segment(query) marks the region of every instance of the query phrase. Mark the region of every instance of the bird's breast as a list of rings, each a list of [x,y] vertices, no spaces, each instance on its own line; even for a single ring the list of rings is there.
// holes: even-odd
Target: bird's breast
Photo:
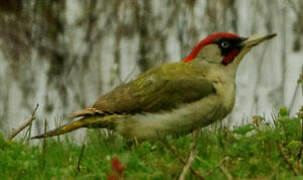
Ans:
[[[206,78],[210,81],[211,81],[216,91],[216,93],[220,100],[221,105],[229,112],[231,111],[235,103],[236,91],[235,81],[235,77],[234,73],[223,68],[223,69],[219,67],[215,68],[209,68],[205,74]]]
[[[222,105],[228,112],[232,111],[233,108],[235,103],[236,91],[235,84],[232,80],[231,82],[227,81],[227,82],[222,81],[220,82],[214,83],[214,84],[216,91],[217,95],[218,95],[220,100],[221,100]]]

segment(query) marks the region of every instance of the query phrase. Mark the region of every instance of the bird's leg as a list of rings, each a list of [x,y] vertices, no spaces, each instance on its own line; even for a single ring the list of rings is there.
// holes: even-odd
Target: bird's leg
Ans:
[[[138,140],[137,136],[134,136],[134,140],[137,147],[138,146],[140,145]]]
[[[192,136],[193,140],[195,140],[200,130],[201,129],[194,129],[192,132]]]
[[[193,150],[195,149],[196,145],[197,137],[201,129],[194,129],[192,132],[192,141],[190,149]]]
[[[179,177],[178,179],[181,180],[185,179],[187,173],[189,169],[190,169],[193,162],[198,153],[198,152],[195,148],[196,146],[196,142],[197,136],[199,132],[199,129],[196,129],[192,131],[192,141],[190,145],[190,148],[189,153],[187,159],[184,164],[184,166],[182,172]],[[199,175],[198,177],[200,178]]]

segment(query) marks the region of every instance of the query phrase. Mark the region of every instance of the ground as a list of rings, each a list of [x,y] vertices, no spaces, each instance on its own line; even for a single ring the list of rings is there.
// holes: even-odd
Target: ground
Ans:
[[[110,179],[113,174],[122,174],[123,179],[177,179],[184,166],[172,152],[160,141],[141,141],[129,140],[116,135],[105,136],[100,130],[90,130],[87,135],[85,145],[77,144],[73,138],[66,136],[57,137],[46,140],[45,145],[43,140],[36,144],[24,137],[17,140],[5,140],[1,135],[0,140],[0,179]],[[286,109],[281,109],[279,114],[266,121],[261,117],[252,117],[251,122],[231,129],[225,127],[219,123],[204,129],[198,134],[196,147],[198,154],[191,166],[205,179],[290,179],[303,179],[302,157],[302,134],[301,117],[289,117]],[[188,135],[176,138],[167,137],[166,140],[170,146],[175,148],[176,152],[184,159],[188,157],[192,136]],[[188,179],[198,179],[189,171],[186,177]],[[114,159],[117,165],[112,165]],[[115,172],[117,168],[119,173]]]

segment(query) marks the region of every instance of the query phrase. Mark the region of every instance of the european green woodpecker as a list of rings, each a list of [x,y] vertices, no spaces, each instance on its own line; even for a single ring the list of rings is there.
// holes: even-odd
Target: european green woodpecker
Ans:
[[[96,103],[91,107],[76,112],[72,114],[72,118],[79,118],[74,121],[41,135],[32,138],[38,138],[55,136],[69,132],[83,127],[90,128],[106,128],[112,130],[126,137],[135,137],[143,139],[155,138],[169,134],[186,134],[198,128],[204,127],[216,121],[224,119],[232,110],[235,103],[236,90],[235,79],[238,66],[246,53],[250,51],[253,47],[266,40],[273,38],[277,34],[263,35],[254,35],[248,38],[241,37],[236,34],[222,32],[224,33],[215,33],[210,35],[198,43],[187,57],[180,62],[166,63],[150,69],[131,81],[116,88],[98,99]]]

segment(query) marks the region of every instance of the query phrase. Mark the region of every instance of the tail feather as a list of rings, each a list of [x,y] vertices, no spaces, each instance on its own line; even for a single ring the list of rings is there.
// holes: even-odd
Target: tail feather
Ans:
[[[116,115],[102,116],[96,115],[94,116],[90,116],[84,117],[76,121],[71,122],[64,125],[56,129],[49,131],[44,134],[38,135],[31,138],[32,139],[37,139],[47,137],[57,136],[63,134],[76,130],[80,128],[86,127],[87,128],[103,128],[114,129],[115,124],[115,120],[121,115]]]
[[[92,116],[97,114],[102,115],[103,113],[104,112],[95,108],[86,108],[84,109],[83,109],[73,113],[72,115],[71,113],[71,118],[74,118],[86,116]]]
[[[31,139],[37,139],[47,137],[57,136],[63,134],[73,131],[80,128],[85,127],[85,125],[84,121],[81,121],[84,119],[80,119],[80,120],[72,122],[71,122],[60,127],[53,130],[49,131],[44,134],[36,135],[38,136],[31,137]]]

